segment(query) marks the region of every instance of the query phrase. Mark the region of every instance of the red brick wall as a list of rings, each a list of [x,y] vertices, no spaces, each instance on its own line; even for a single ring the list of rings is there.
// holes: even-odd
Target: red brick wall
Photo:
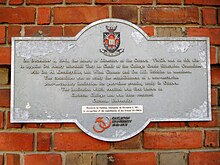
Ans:
[[[34,164],[45,165],[95,164],[104,165],[111,164],[116,165],[133,164],[162,165],[182,164],[185,165],[201,165],[205,164],[214,165],[220,165],[220,159],[219,137],[220,123],[220,0],[0,0],[0,108],[0,165],[4,164],[11,165],[36,165]],[[97,20],[110,17],[125,19],[138,25],[150,36],[203,36],[210,37],[211,43],[211,52],[212,116],[213,120],[209,122],[166,122],[152,123],[143,131],[136,136],[126,141],[112,143],[104,142],[94,139],[83,133],[79,130],[75,124],[58,123],[56,124],[10,124],[10,104],[10,49],[12,36],[74,36],[84,27],[90,23]]]

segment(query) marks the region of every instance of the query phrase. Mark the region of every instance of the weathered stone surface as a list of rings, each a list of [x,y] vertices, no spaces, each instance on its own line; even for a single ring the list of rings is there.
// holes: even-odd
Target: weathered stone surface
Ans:
[[[71,154],[67,154],[66,157],[66,164],[64,165],[88,165],[92,164],[93,156],[93,154],[83,154],[77,153],[73,153]]]
[[[133,23],[137,23],[138,19],[137,20],[138,16],[138,8],[134,6],[112,6],[112,17],[115,18],[124,19],[129,21]]]
[[[101,155],[97,155],[96,158],[96,165],[108,165],[108,155],[107,154],[103,154]]]
[[[158,27],[157,29],[156,27],[157,35],[157,36],[162,37],[169,37],[171,36],[180,37],[184,36],[184,31],[183,33],[182,28],[174,27]]]
[[[176,164],[181,165],[187,165],[187,157],[186,153],[161,153],[160,156],[159,162],[160,160],[160,165],[178,165]]]
[[[0,84],[3,85],[7,84],[8,83],[8,79],[9,73],[8,74],[9,70],[8,68],[0,68],[0,78],[1,76],[0,80]]]
[[[220,47],[218,47],[217,50],[217,57],[218,61],[216,62],[220,63]]]

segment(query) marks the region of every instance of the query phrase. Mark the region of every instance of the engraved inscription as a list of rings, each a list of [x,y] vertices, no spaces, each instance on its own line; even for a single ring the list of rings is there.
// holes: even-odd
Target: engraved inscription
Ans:
[[[189,59],[187,58],[183,59],[161,58],[143,59],[139,58],[120,60],[92,59],[94,60],[80,59],[75,58],[69,59],[45,59],[31,58],[29,59],[24,59],[20,67],[23,70],[28,70],[29,74],[38,76],[42,76],[44,80],[41,85],[42,85],[46,88],[59,88],[60,92],[68,93],[69,97],[78,98],[89,97],[93,98],[92,103],[100,104],[101,103],[133,103],[133,98],[146,97],[144,98],[154,97],[163,91],[169,90],[173,86],[177,86],[181,85],[181,79],[186,76],[191,75],[193,71],[202,67],[197,58]]]

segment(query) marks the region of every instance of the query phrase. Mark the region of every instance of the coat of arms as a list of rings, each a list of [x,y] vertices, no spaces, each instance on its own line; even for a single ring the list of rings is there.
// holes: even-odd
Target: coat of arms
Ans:
[[[103,35],[103,42],[105,49],[100,49],[100,52],[107,56],[117,56],[121,54],[123,51],[124,53],[124,49],[118,49],[120,45],[120,32],[115,32],[115,31],[117,28],[117,26],[106,26],[106,28],[108,31],[109,32],[104,32]]]

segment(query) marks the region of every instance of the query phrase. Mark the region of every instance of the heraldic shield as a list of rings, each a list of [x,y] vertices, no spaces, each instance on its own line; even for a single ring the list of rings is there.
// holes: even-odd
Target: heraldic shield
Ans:
[[[108,56],[116,56],[120,54],[125,50],[123,49],[118,49],[120,45],[120,32],[115,32],[115,31],[117,28],[117,26],[106,26],[106,30],[107,28],[108,32],[103,32],[103,42],[105,49],[102,49],[99,51]]]
[[[120,32],[113,32],[116,30],[117,26],[112,27],[106,26],[106,28],[108,31],[109,32],[104,32],[103,35],[103,39],[104,45],[107,50],[112,53],[116,51],[118,48],[120,44]]]

